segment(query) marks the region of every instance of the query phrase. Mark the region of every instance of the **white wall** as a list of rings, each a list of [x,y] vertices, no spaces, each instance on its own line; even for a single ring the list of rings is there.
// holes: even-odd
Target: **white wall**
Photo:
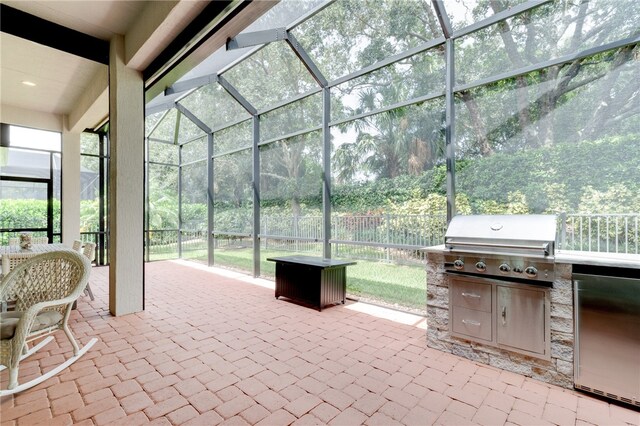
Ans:
[[[50,131],[62,132],[63,128],[63,117],[60,115],[46,113],[28,110],[12,106],[2,105],[0,108],[0,122],[10,124]]]
[[[27,110],[18,107],[4,105],[0,106],[0,122],[15,125],[62,133],[62,242],[70,245],[74,239],[79,239],[80,233],[80,133],[71,133],[65,130],[65,117],[59,115]]]
[[[70,133],[65,130],[62,134],[62,242],[68,245],[72,244],[74,240],[80,238],[80,133]]]

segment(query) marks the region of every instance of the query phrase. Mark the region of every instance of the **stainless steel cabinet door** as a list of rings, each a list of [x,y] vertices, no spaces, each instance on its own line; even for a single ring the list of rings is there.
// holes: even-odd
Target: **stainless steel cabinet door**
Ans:
[[[497,343],[532,352],[544,354],[545,348],[545,292],[541,291],[503,286],[497,286]]]
[[[577,329],[575,383],[577,387],[606,394],[640,406],[640,367],[640,280],[630,278],[574,274],[576,301],[575,315]]]

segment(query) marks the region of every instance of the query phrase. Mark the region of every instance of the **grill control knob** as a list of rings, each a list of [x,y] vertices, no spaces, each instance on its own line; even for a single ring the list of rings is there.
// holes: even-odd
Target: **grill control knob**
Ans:
[[[500,273],[508,274],[511,270],[511,268],[508,264],[504,263],[499,266]]]
[[[464,265],[464,264],[463,260],[459,259],[458,259],[453,262],[453,264],[454,268],[458,270],[459,270],[463,269]]]
[[[537,276],[538,270],[534,266],[530,266],[526,268],[525,268],[524,272],[528,277],[533,278]]]
[[[475,265],[477,271],[483,272],[486,271],[486,266],[485,262],[481,261],[478,261]]]

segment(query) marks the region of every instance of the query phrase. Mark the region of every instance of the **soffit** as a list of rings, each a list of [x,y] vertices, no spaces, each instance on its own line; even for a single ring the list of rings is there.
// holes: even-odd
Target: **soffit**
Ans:
[[[0,59],[1,65],[0,74],[1,78],[0,95],[2,104],[10,105],[26,109],[61,115],[68,114],[73,108],[77,99],[92,83],[93,78],[103,70],[106,77],[106,66],[89,60],[54,49],[5,33],[0,33]],[[36,87],[30,87],[22,84],[23,80],[35,83]]]
[[[148,3],[153,3],[148,1],[102,1],[4,1],[3,3],[11,7],[83,33],[105,40],[110,40],[114,34],[124,35],[137,17]]]
[[[51,114],[67,115],[72,112],[82,96],[92,84],[106,85],[107,66],[8,34],[0,32],[0,74],[1,78],[0,93],[0,104]],[[136,63],[130,65],[139,70],[167,46],[202,9],[208,2],[187,0],[155,2],[151,1],[131,1],[112,0],[108,1],[2,1],[8,6],[60,25],[107,41],[117,34],[128,35],[133,27],[141,24],[141,18],[150,27],[143,30],[136,28],[138,37]],[[109,108],[99,103],[101,111],[93,115],[105,117]],[[31,87],[23,85],[21,81],[33,81],[37,86]]]

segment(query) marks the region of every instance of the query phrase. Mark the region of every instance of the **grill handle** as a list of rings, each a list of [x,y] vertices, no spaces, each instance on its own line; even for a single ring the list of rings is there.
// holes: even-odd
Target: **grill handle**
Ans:
[[[486,243],[458,242],[450,240],[445,243],[451,248],[454,246],[482,247],[505,248],[518,249],[541,250],[543,251],[545,255],[549,255],[549,243],[545,243],[539,246],[535,245],[512,245],[506,244]]]

